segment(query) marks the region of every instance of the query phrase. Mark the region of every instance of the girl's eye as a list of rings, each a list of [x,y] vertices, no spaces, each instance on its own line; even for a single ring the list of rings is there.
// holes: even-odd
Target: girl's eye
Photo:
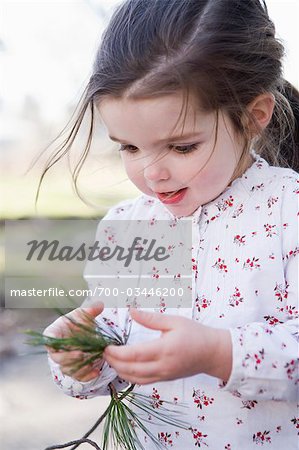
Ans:
[[[190,153],[198,148],[199,144],[197,142],[196,144],[192,144],[180,146],[176,146],[172,145],[169,147],[174,150],[178,153],[185,154]]]
[[[185,154],[190,153],[198,148],[199,144],[200,143],[196,143],[194,144],[190,144],[181,146],[169,145],[170,149],[175,151],[176,152],[181,154]],[[136,147],[132,145],[128,144],[121,144],[119,150],[122,151],[126,151],[132,154],[137,153],[139,149]]]
[[[128,151],[130,153],[136,153],[138,150],[138,148],[132,145],[126,144],[121,144],[119,150],[122,151]]]

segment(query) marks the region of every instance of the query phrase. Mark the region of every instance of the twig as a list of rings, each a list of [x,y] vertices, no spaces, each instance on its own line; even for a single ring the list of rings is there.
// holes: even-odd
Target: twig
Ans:
[[[86,440],[101,423],[106,416],[109,411],[109,405],[108,407],[100,417],[95,423],[90,430],[88,430],[86,434],[80,439],[76,441],[73,441],[73,445],[75,445],[69,450],[74,450],[76,449],[83,443],[82,440]],[[51,450],[49,449],[44,449],[47,450]],[[57,448],[59,448],[58,446]]]
[[[110,408],[110,404],[99,418],[87,433],[80,439],[71,441],[67,443],[63,444],[55,445],[47,448],[44,450],[53,450],[66,448],[72,445],[74,446],[69,450],[74,450],[78,448],[82,443],[88,443],[98,450],[102,449],[93,441],[87,439],[95,430],[101,423],[108,413]],[[121,400],[129,394],[133,389],[135,385],[133,384],[118,398],[116,389],[112,383],[108,384],[110,391],[113,395],[114,400]]]
[[[84,438],[77,440],[68,442],[68,443],[51,446],[46,448],[45,450],[52,450],[63,449],[75,444],[77,446],[71,448],[76,448],[80,445],[84,443],[88,443],[89,444],[97,450],[101,450],[101,448],[93,441],[89,439],[85,439]]]

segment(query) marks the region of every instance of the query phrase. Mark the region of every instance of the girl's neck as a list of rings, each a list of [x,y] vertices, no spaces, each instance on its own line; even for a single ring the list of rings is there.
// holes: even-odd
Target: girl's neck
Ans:
[[[233,182],[237,179],[241,177],[246,172],[248,168],[250,168],[255,160],[252,154],[250,153],[249,152],[246,158],[239,168],[237,172],[234,173],[227,187],[230,187]]]

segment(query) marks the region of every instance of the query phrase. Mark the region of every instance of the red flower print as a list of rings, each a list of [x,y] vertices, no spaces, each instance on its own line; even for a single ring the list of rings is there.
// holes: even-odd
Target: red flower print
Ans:
[[[234,206],[234,198],[230,195],[228,198],[224,199],[223,198],[219,201],[217,202],[215,206],[216,206],[219,212],[208,219],[206,221],[207,224],[210,224],[208,223],[216,220],[216,219],[220,217],[222,211],[224,211],[228,209],[229,208]],[[204,209],[203,207],[203,214],[207,217],[209,212],[206,206]]]
[[[201,389],[195,390],[193,387],[193,393],[192,395],[194,403],[201,409],[204,407],[202,406],[208,406],[214,403],[214,398],[210,397],[207,396],[204,391],[199,390]]]
[[[228,199],[225,200],[225,205],[227,205],[227,207],[232,207],[234,202],[234,198],[230,195],[228,198]]]
[[[245,211],[243,209],[243,204],[240,204],[234,211],[232,215],[232,218],[236,218]]]
[[[226,265],[224,260],[220,258],[218,258],[218,259],[212,267],[217,269],[219,272],[224,274],[228,272],[227,265]]]
[[[154,278],[158,279],[159,277],[159,271],[154,265],[152,268],[152,278]]]
[[[133,429],[137,427],[137,423],[132,419],[128,419]]]
[[[273,316],[264,316],[264,318],[269,325],[274,326],[280,323],[284,323],[280,321],[275,317]]]
[[[258,263],[259,259],[260,258],[253,257],[252,259],[248,258],[247,259],[244,263],[243,265],[243,269],[253,271],[251,270],[258,269],[260,270],[260,264]]]
[[[151,398],[153,401],[152,400],[151,404],[154,409],[158,409],[159,407],[163,405],[163,400],[160,399],[160,396],[157,389],[155,388],[153,388],[153,393],[151,394]]]
[[[241,407],[244,408],[248,409],[250,410],[254,408],[258,403],[256,400],[246,400],[242,401],[243,406]]]
[[[264,349],[262,349],[256,353],[251,355],[249,354],[248,353],[243,361],[243,365],[244,367],[248,367],[250,362],[254,364],[255,369],[256,371],[264,359],[264,355],[265,355]]]
[[[148,199],[150,200],[146,200],[144,203],[145,206],[150,206],[154,204],[155,200],[153,199]]]
[[[255,164],[258,169],[261,170],[263,167],[264,162],[260,160],[257,160]]]
[[[299,194],[299,185],[297,189],[296,187],[294,191],[293,189],[293,193],[298,194]],[[299,180],[296,180],[296,183],[299,184]]]
[[[264,224],[264,229],[266,233],[266,237],[271,237],[275,235],[277,235],[275,228],[276,228],[276,225]]]
[[[298,313],[299,315],[298,310],[295,306],[287,305],[286,304],[285,311],[288,315],[289,318],[298,318]]]
[[[168,245],[167,249],[169,254],[172,255],[173,255],[174,249],[177,247],[174,245]]]
[[[164,298],[160,298],[159,311],[161,313],[165,313],[166,309],[166,305],[165,300]]]
[[[112,227],[108,227],[104,229],[104,232],[106,236],[106,238],[109,242],[110,243],[117,243],[116,239],[115,238],[115,233],[113,228]]]
[[[163,444],[165,448],[173,447],[173,441],[171,435],[171,433],[161,432],[162,433],[158,433],[158,437],[159,441]]]
[[[264,445],[264,443],[271,443],[271,437],[269,436],[270,432],[271,431],[267,431],[261,432],[260,431],[253,435],[253,442],[257,444]]]
[[[197,296],[195,302],[195,306],[200,313],[201,309],[201,308],[206,309],[211,304],[211,300],[209,300],[204,296],[206,295],[203,295],[200,297]]]
[[[114,328],[119,328],[119,326],[112,321],[112,320],[105,317],[102,317],[103,323],[104,321],[106,325],[107,323],[107,326]]]
[[[234,238],[233,243],[238,245],[240,248],[241,246],[246,244],[245,239],[246,235],[241,236],[241,235],[237,234],[239,235],[234,236]]]
[[[175,219],[171,221],[169,225],[171,229],[172,228],[173,228],[177,226],[177,219]]]
[[[291,257],[296,257],[299,253],[299,247],[295,247],[295,249],[294,250],[290,250],[283,258],[283,260],[288,259]]]
[[[276,284],[275,289],[274,287],[275,297],[278,299],[276,300],[282,301],[288,298],[288,292],[289,284],[286,282],[284,286],[281,284]]]
[[[256,185],[251,188],[251,190],[252,192],[257,191],[263,191],[264,187],[264,183],[259,184],[261,185]]]
[[[298,372],[298,360],[294,360],[294,359],[287,363],[286,363],[284,367],[287,369],[286,371],[288,378],[288,379],[293,380],[294,376],[295,373],[295,376]],[[296,385],[298,383],[298,379],[296,379],[295,382]]]
[[[192,433],[194,441],[194,445],[198,447],[201,447],[201,444],[208,446],[208,445],[204,440],[207,436],[207,434],[204,434],[200,431],[195,428],[191,428]]]
[[[231,444],[226,444],[228,445],[225,445],[224,449],[227,450],[231,450],[232,449]]]
[[[296,418],[295,416],[292,420],[291,418],[291,422],[295,425],[295,427],[298,431],[297,435],[298,434],[299,436],[299,417]]]
[[[235,291],[233,295],[230,296],[229,301],[229,305],[233,307],[238,306],[242,301],[243,303],[243,296],[242,298],[239,289],[236,287],[235,286]]]
[[[194,270],[197,274],[197,266],[195,258],[192,258],[192,270]]]
[[[267,204],[269,209],[270,208],[271,208],[273,204],[274,204],[278,201],[278,197],[276,197],[270,196],[268,199]]]

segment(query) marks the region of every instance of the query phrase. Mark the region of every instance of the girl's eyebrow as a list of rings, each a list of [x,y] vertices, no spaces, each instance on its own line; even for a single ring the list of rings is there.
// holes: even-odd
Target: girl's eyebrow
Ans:
[[[170,136],[155,143],[156,144],[167,142],[178,142],[176,141],[184,142],[184,140],[192,138],[199,137],[204,132],[197,132],[195,133],[189,133],[182,135],[176,135]],[[125,144],[129,144],[123,139],[122,139],[112,136],[109,135],[109,138],[114,141],[117,142]]]

